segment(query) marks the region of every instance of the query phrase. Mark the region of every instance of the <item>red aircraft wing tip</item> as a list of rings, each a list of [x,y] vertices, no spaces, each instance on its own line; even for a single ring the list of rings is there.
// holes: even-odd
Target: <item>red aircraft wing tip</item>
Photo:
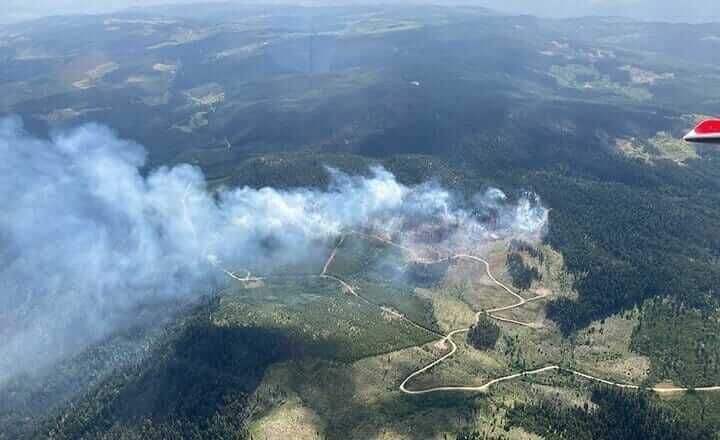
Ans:
[[[720,143],[720,120],[716,119],[708,119],[710,120],[705,120],[700,123],[689,133],[684,137],[684,141],[693,142]]]
[[[716,134],[720,134],[720,120],[716,119],[709,119],[701,122],[695,129],[696,133],[701,134],[709,134],[713,133]]]

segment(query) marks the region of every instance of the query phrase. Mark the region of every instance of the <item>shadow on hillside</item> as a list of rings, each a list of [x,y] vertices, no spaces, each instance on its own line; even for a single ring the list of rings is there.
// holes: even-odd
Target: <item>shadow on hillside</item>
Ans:
[[[461,432],[478,419],[479,413],[486,404],[484,395],[463,395],[448,393],[443,395],[418,397],[394,394],[386,396],[370,405],[363,405],[355,403],[349,403],[344,417],[332,418],[332,423],[328,423],[325,435],[329,438],[344,438],[347,432],[362,433],[362,437],[371,438],[381,438],[394,435],[398,432],[410,432],[416,438],[444,438],[448,430]]]
[[[472,425],[472,421],[478,419],[479,413],[488,407],[487,397],[482,394],[439,393],[421,396],[410,396],[400,393],[398,389],[399,383],[385,382],[384,389],[378,395],[374,389],[378,384],[379,377],[375,375],[364,376],[368,383],[358,377],[353,365],[316,359],[299,362],[291,362],[286,383],[279,386],[280,391],[286,386],[302,399],[302,405],[307,406],[323,421],[323,438],[332,439],[357,438],[383,438],[412,433],[413,438],[441,438],[449,430],[459,432]],[[416,361],[410,359],[399,364],[381,364],[376,367],[376,373],[382,374],[390,369],[396,368],[408,374],[418,367]],[[275,396],[275,402],[282,402],[289,397],[281,392]]]
[[[149,368],[125,386],[120,392],[115,403],[117,419],[129,421],[145,418],[162,421],[178,418],[200,424],[222,407],[227,398],[233,398],[250,393],[257,387],[268,365],[291,356],[293,345],[281,334],[266,329],[234,327],[229,328],[210,325],[192,325],[167,351],[151,361]]]
[[[125,327],[65,358],[47,365],[42,363],[0,384],[0,440],[26,438],[46,422],[46,419],[66,405],[104,382],[107,378],[120,371],[125,371],[145,361],[151,354],[148,349],[169,325],[188,312],[192,306],[180,301],[166,301],[153,304],[145,304],[129,317]]]
[[[43,432],[52,431],[54,438],[214,438],[243,436],[248,413],[247,399],[260,383],[267,367],[273,363],[302,352],[301,344],[294,343],[286,336],[276,331],[256,328],[216,326],[207,315],[192,319],[161,345],[144,361],[127,371],[115,374],[52,420]]]

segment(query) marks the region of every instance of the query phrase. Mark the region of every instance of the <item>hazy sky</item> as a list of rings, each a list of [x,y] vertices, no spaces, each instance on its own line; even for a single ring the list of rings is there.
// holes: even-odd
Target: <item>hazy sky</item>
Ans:
[[[629,16],[637,19],[652,20],[699,22],[706,21],[720,21],[720,0],[533,0],[392,0],[388,1],[372,0],[364,0],[365,3],[381,4],[388,3],[421,3],[450,4],[457,3],[478,5],[513,13],[523,13],[539,15],[551,15],[559,17],[585,15],[606,15]],[[46,15],[76,13],[91,13],[106,12],[131,7],[146,6],[167,3],[200,3],[208,0],[34,0],[2,0],[0,6],[0,22],[14,21]],[[229,0],[236,3],[253,4],[265,3],[298,4],[358,4],[364,1],[337,0]]]

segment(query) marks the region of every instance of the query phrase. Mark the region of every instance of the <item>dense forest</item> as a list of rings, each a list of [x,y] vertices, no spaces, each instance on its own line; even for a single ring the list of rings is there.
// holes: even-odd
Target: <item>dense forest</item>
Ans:
[[[686,306],[678,301],[655,299],[644,304],[641,310],[639,323],[634,329],[632,337],[632,349],[651,358],[651,380],[660,381],[669,378],[690,387],[700,387],[720,383],[720,321],[716,311],[706,309],[698,310]]]
[[[250,328],[224,328],[213,323],[210,314],[217,306],[217,300],[209,300],[193,309],[192,316],[166,329],[154,345],[151,356],[127,368],[119,369],[92,388],[85,396],[60,410],[39,429],[35,429],[34,438],[76,439],[80,438],[107,439],[243,439],[247,437],[247,422],[252,408],[247,399],[259,383],[267,366],[276,361],[287,358],[301,349],[301,344],[289,341],[286,335],[266,329]]]
[[[201,168],[212,185],[274,186],[321,185],[327,182],[325,164],[358,174],[370,163],[382,163],[406,183],[435,180],[468,197],[494,184],[507,192],[535,191],[551,209],[546,241],[564,254],[568,269],[575,274],[579,301],[560,300],[550,305],[548,314],[568,332],[658,295],[674,295],[690,306],[702,308],[716,301],[720,269],[714,262],[720,253],[720,181],[717,166],[720,155],[712,148],[700,148],[681,164],[662,156],[648,161],[620,154],[615,147],[617,139],[634,139],[648,151],[658,150],[647,141],[661,133],[678,140],[698,113],[717,114],[720,91],[713,81],[716,66],[701,63],[714,49],[705,37],[713,28],[663,28],[639,23],[588,20],[580,33],[574,21],[547,21],[531,17],[496,17],[483,10],[415,9],[387,13],[390,22],[407,14],[416,25],[393,32],[350,32],[342,37],[314,38],[302,32],[288,42],[284,30],[309,31],[293,10],[277,18],[282,26],[266,24],[277,39],[263,52],[253,52],[246,57],[219,57],[206,65],[205,53],[224,53],[235,45],[256,44],[256,31],[225,35],[149,52],[145,41],[133,33],[112,35],[90,19],[66,29],[62,23],[45,30],[41,23],[10,29],[25,34],[19,52],[31,44],[70,54],[87,50],[87,31],[98,35],[89,48],[112,55],[121,68],[90,89],[60,89],[49,96],[26,95],[21,79],[33,74],[35,82],[53,91],[63,66],[61,58],[39,65],[16,59],[3,78],[8,81],[0,109],[23,116],[28,130],[44,135],[61,126],[52,110],[87,106],[91,110],[69,121],[71,127],[90,120],[107,124],[124,137],[138,141],[149,149],[148,168],[188,162]],[[186,104],[189,93],[210,85],[224,93],[207,124],[189,131],[178,130],[178,121],[188,120],[211,109]],[[153,65],[160,56],[182,65],[181,74],[163,76],[156,72],[152,86],[120,86],[120,78],[146,76],[144,64]],[[636,63],[648,72],[673,71],[675,81],[638,85],[625,70]],[[183,24],[201,34],[230,18],[223,6],[215,6],[197,22]],[[317,29],[332,35],[345,25],[333,9],[321,11],[324,18]],[[597,80],[573,84],[557,71],[576,79],[578,64]],[[619,35],[649,35],[627,47],[613,43]],[[178,23],[151,37],[161,43],[164,32],[176,32]],[[166,13],[187,19],[186,11],[171,8]],[[613,54],[599,60],[595,53],[600,50]],[[306,58],[314,47],[322,57]],[[157,95],[170,97],[153,107]],[[547,53],[556,42],[563,48]]]
[[[552,399],[517,405],[509,411],[509,419],[513,425],[520,426],[549,440],[571,439],[576,440],[678,440],[711,440],[715,438],[713,431],[696,425],[657,404],[657,398],[643,393],[631,392],[610,388],[600,387],[593,390],[591,399],[592,405],[586,403],[581,406],[569,406]]]
[[[522,255],[516,252],[512,252],[507,255],[506,265],[508,269],[508,272],[512,279],[513,286],[521,290],[528,290],[532,285],[533,281],[542,280],[542,276],[536,267],[528,266],[523,260]]]
[[[28,131],[43,138],[90,121],[106,125],[122,137],[140,143],[149,151],[143,174],[159,167],[187,164],[203,172],[210,192],[222,187],[329,188],[328,166],[355,175],[368,175],[370,165],[382,165],[405,184],[434,183],[449,189],[458,203],[475,215],[473,199],[491,187],[501,188],[511,204],[525,191],[537,192],[550,214],[543,241],[561,254],[577,296],[549,300],[546,311],[566,336],[619,312],[638,309],[640,317],[630,349],[650,359],[647,384],[667,380],[693,387],[720,383],[720,167],[720,151],[709,147],[689,147],[678,140],[701,114],[719,114],[720,90],[717,67],[717,25],[671,26],[607,19],[547,20],[526,16],[503,16],[472,8],[409,7],[241,8],[218,4],[194,8],[173,7],[115,15],[52,18],[0,28],[0,113],[20,115]],[[301,355],[322,358],[351,353],[307,377],[348,367],[383,333],[341,344],[322,344],[314,339],[330,330],[300,336],[241,321],[224,327],[210,318],[217,302],[192,313],[173,313],[150,330],[142,327],[58,365],[46,377],[20,376],[0,387],[0,440],[23,438],[89,439],[246,438],[252,397],[269,366]],[[585,407],[545,400],[517,405],[509,411],[508,426],[521,426],[548,439],[711,439],[705,426],[720,426],[718,397],[691,393],[664,402],[645,394],[598,388]],[[379,249],[357,250],[349,238],[331,268],[368,298],[438,331],[433,301],[413,295],[416,287],[435,288],[447,276],[448,264],[407,264],[399,271],[394,257],[381,266],[371,258]],[[341,397],[323,376],[329,410],[320,416],[337,439],[354,433],[364,422],[376,430],[410,426],[445,407],[467,408],[471,401],[444,396],[435,400],[375,396],[372,405],[354,404],[356,393]],[[507,267],[515,287],[527,290],[541,275],[524,257],[542,261],[543,255],[525,241],[512,242]],[[501,329],[483,314],[467,336],[475,348],[494,348]],[[502,343],[513,370],[525,369],[518,336],[506,331]],[[688,154],[682,160],[664,155],[654,139],[660,136]],[[282,290],[290,297],[318,293],[318,287],[299,284]],[[358,332],[371,327],[367,315],[355,313],[357,328],[340,319],[341,326]],[[327,324],[327,308],[309,307],[316,322]],[[633,156],[618,149],[618,141],[631,142],[640,153]],[[291,306],[273,317],[282,323],[297,315]],[[473,428],[457,438],[476,440],[484,437]],[[408,332],[385,335],[409,344]],[[0,310],[0,333],[14,326],[2,323],[6,312]],[[446,419],[432,428],[455,430]],[[385,392],[396,393],[398,383],[387,383]],[[647,78],[634,78],[630,71],[643,71]],[[471,397],[479,406],[491,399]],[[402,362],[409,371],[418,361]],[[350,375],[336,383],[354,383]]]
[[[546,128],[532,124],[524,128],[526,139],[509,137],[462,146],[462,159],[448,159],[474,169],[471,173],[492,176],[516,187],[528,187],[538,192],[551,208],[549,227],[545,241],[563,253],[567,269],[576,276],[575,288],[579,294],[579,300],[560,299],[550,303],[547,314],[567,332],[586,326],[589,322],[637,305],[649,298],[665,295],[675,296],[689,307],[701,309],[714,307],[718,301],[717,285],[720,280],[720,268],[716,263],[720,250],[720,225],[716,220],[720,215],[720,198],[716,196],[720,182],[709,164],[720,159],[718,152],[708,149],[701,151],[704,159],[682,167],[669,161],[659,161],[652,166],[617,154],[599,137],[580,131],[552,137]],[[576,115],[565,113],[573,108],[543,107],[557,118],[581,125],[594,106],[590,105],[585,108],[575,107]],[[621,119],[632,121],[650,117],[637,112],[614,109],[612,119],[603,121],[621,132],[629,129],[622,126]],[[598,106],[593,110],[601,114],[606,111]],[[465,175],[471,187],[474,178]]]
[[[479,350],[490,350],[494,349],[500,336],[500,328],[490,317],[487,313],[481,313],[478,318],[477,322],[471,326],[468,332],[467,337],[468,342],[475,348]]]

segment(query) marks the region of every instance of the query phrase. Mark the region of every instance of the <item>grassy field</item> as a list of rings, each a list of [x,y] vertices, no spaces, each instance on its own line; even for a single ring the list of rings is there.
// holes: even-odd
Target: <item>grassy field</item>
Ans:
[[[220,302],[220,306],[214,318],[217,325],[229,327],[260,327],[280,331],[293,340],[303,341],[305,349],[304,355],[348,361],[391,351],[425,342],[432,337],[429,333],[417,329],[404,321],[392,319],[382,314],[377,308],[361,302],[344,292],[341,286],[334,280],[302,277],[286,279],[271,279],[250,288],[241,285],[229,289]]]
[[[669,160],[674,162],[679,165],[686,165],[687,161],[700,159],[700,156],[693,145],[688,143],[669,133],[663,131],[644,141],[633,139],[616,139],[616,148],[623,154],[634,159],[638,159],[647,163],[652,163],[658,160]],[[693,127],[688,124],[688,131]]]
[[[555,373],[495,386],[488,393],[441,393],[420,397],[403,395],[397,388],[405,376],[447,352],[449,345],[436,340],[425,344],[416,342],[401,349],[347,361],[313,359],[293,360],[276,365],[269,370],[255,396],[256,404],[251,431],[258,438],[280,438],[285,434],[305,438],[336,438],[343,433],[348,438],[440,438],[463,429],[475,429],[494,435],[504,431],[506,410],[517,402],[530,401],[542,396],[573,405],[588,403],[590,383]],[[454,337],[459,349],[456,355],[411,382],[410,389],[455,385],[481,385],[491,379],[527,369],[559,364],[619,382],[638,383],[648,380],[649,359],[630,351],[632,331],[638,322],[638,312],[619,315],[592,324],[586,331],[566,339],[551,322],[545,320],[542,304],[531,303],[526,307],[502,314],[520,320],[543,323],[543,328],[533,329],[501,323],[501,339],[494,351],[479,351],[469,346],[462,335]],[[450,266],[446,276],[433,289],[406,287],[403,293],[393,284],[373,286],[368,280],[389,272],[377,269],[376,261],[402,261],[396,250],[373,240],[347,237],[329,271],[351,277],[374,301],[390,304],[412,318],[413,302],[420,298],[430,304],[434,322],[444,331],[465,327],[472,323],[479,306],[489,307],[512,302],[507,293],[490,283],[480,264],[461,261]],[[527,297],[540,290],[557,289],[560,294],[569,296],[567,276],[561,269],[562,256],[547,246],[539,246],[545,256],[542,264],[526,256],[528,264],[538,264],[543,270],[543,280],[534,284]],[[508,242],[499,242],[485,248],[495,276],[503,282],[511,283],[502,265],[508,250]],[[513,427],[505,434],[514,439],[538,438]],[[380,342],[372,331],[357,336]],[[307,316],[308,310],[298,308],[297,313]]]

